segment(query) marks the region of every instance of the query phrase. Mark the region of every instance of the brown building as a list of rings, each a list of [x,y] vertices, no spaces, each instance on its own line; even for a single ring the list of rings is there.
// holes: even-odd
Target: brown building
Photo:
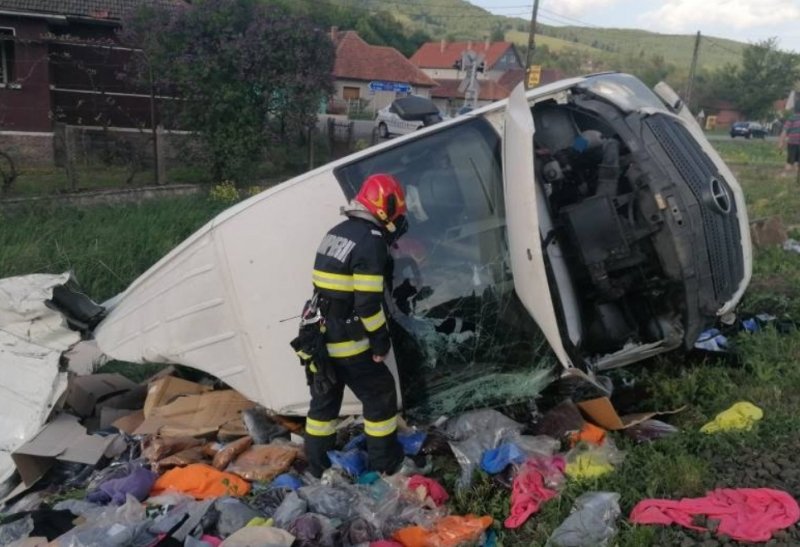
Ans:
[[[56,123],[87,126],[144,127],[149,126],[151,104],[149,90],[140,88],[122,78],[123,67],[130,61],[134,51],[119,44],[117,31],[125,11],[141,5],[143,1],[155,1],[180,6],[184,0],[0,0],[0,146],[14,147],[18,156],[41,163],[50,163],[53,157],[53,131]]]

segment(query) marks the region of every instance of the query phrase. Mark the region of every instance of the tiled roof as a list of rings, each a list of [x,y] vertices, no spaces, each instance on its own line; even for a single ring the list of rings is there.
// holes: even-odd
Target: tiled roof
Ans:
[[[378,80],[412,84],[416,86],[432,87],[438,84],[408,60],[397,50],[390,47],[374,46],[367,43],[354,31],[337,32],[333,40],[336,46],[336,59],[333,74],[335,78],[368,81]]]
[[[498,79],[498,83],[509,90],[513,90],[517,85],[525,79],[526,72],[525,69],[513,69],[507,71]]]
[[[431,90],[431,98],[444,98],[451,99],[464,98],[464,92],[458,90],[462,80],[458,79],[446,79],[438,78],[439,86]],[[509,89],[492,80],[480,80],[479,100],[486,101],[494,101],[504,99],[508,97],[510,93]]]
[[[464,51],[469,49],[485,56],[486,68],[490,70],[505,53],[514,45],[510,42],[492,42],[488,44],[484,42],[429,42],[422,45],[418,51],[410,59],[412,63],[421,68],[452,68],[453,64],[459,59]]]
[[[62,15],[103,19],[120,20],[126,11],[148,2],[175,6],[185,4],[184,0],[0,0],[0,10],[8,10]]]

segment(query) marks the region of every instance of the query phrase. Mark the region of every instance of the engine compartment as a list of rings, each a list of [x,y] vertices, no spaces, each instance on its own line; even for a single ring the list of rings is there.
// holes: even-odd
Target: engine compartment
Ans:
[[[664,267],[665,259],[658,233],[666,229],[666,222],[654,204],[655,199],[642,163],[642,149],[635,154],[603,116],[587,107],[571,102],[564,104],[546,100],[532,107],[536,131],[534,141],[536,176],[545,196],[553,225],[551,232],[543,235],[545,248],[554,240],[560,244],[578,298],[581,338],[578,350],[591,359],[617,352],[634,345],[650,344],[663,341],[671,346],[682,334],[683,283]]]

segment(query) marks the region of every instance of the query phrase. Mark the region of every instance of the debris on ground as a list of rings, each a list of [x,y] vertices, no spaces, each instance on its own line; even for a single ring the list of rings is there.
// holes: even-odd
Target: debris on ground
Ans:
[[[608,545],[618,532],[616,522],[621,514],[619,504],[620,494],[610,492],[587,492],[577,498],[571,513],[554,531],[548,540],[547,547],[604,547]]]
[[[630,516],[630,521],[637,524],[679,525],[697,531],[704,531],[709,528],[695,524],[694,517],[700,515],[716,522],[716,533],[739,541],[760,542],[770,541],[774,532],[793,526],[800,518],[800,508],[794,498],[786,492],[764,488],[750,489],[717,489],[700,498],[688,498],[677,501],[671,500],[643,500],[634,507]]]
[[[763,418],[763,411],[758,407],[748,402],[737,402],[727,409],[719,413],[714,419],[703,426],[700,431],[704,433],[712,433],[736,430],[750,430],[756,422]]]
[[[191,547],[249,545],[451,547],[466,545],[493,546],[503,529],[517,529],[534,519],[543,506],[558,499],[566,488],[614,472],[625,456],[615,443],[624,436],[639,442],[651,442],[679,432],[675,426],[655,418],[682,410],[619,414],[611,401],[612,384],[578,371],[569,372],[554,387],[555,398],[538,409],[535,403],[499,409],[481,408],[410,425],[401,419],[398,436],[406,458],[399,473],[388,476],[369,471],[364,432],[357,416],[339,423],[336,449],[328,453],[333,466],[318,480],[306,472],[302,419],[275,414],[213,378],[193,375],[171,367],[139,384],[117,374],[75,375],[60,357],[73,338],[48,307],[37,307],[35,299],[0,312],[12,318],[10,331],[0,330],[0,336],[14,336],[15,354],[0,353],[3,365],[22,359],[24,378],[40,380],[24,405],[5,410],[19,440],[5,443],[7,462],[0,457],[0,476],[18,476],[18,486],[6,496],[0,530],[0,543],[59,547],[181,545]],[[766,462],[765,469],[785,470],[779,483],[751,473],[723,479],[752,489],[719,489],[698,500],[646,500],[631,513],[632,522],[689,524],[686,530],[708,530],[684,515],[694,511],[715,520],[718,512],[765,518],[748,526],[718,526],[730,538],[766,537],[798,521],[800,513],[780,489],[797,490],[797,449],[787,449],[786,463]],[[548,546],[610,545],[617,532],[620,494],[589,491],[576,499],[572,512],[551,535]],[[498,488],[507,488],[510,500],[504,515],[451,514],[452,487],[460,493],[470,486],[476,471],[491,475]],[[750,428],[764,414],[751,403],[737,403],[702,429],[706,432]],[[459,464],[460,476],[440,472],[442,460]],[[40,280],[46,291],[65,279],[53,276]],[[757,327],[772,319],[764,314],[755,318]],[[90,364],[73,362],[75,370],[91,370]],[[38,326],[30,331],[32,316]]]

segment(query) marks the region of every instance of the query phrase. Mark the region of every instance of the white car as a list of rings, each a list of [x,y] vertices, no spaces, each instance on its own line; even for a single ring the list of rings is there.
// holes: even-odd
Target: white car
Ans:
[[[703,330],[735,309],[751,277],[752,257],[744,193],[675,92],[660,83],[656,94],[631,75],[603,74],[561,81],[525,92],[520,85],[508,99],[357,153],[297,177],[228,209],[182,243],[108,304],[109,314],[94,331],[98,346],[108,357],[131,362],[179,363],[213,374],[249,398],[281,413],[302,414],[308,409],[309,395],[304,373],[288,343],[296,334],[300,309],[312,292],[311,268],[320,238],[341,219],[339,212],[370,173],[391,172],[406,188],[410,229],[394,251],[393,290],[385,295],[394,349],[388,360],[395,371],[406,408],[423,405],[437,392],[456,410],[467,404],[506,404],[518,397],[534,398],[536,391],[528,381],[554,365],[604,371],[671,350],[692,347]],[[357,400],[348,394],[343,413],[358,412]]]
[[[441,113],[430,99],[417,96],[410,96],[397,99],[389,105],[378,111],[375,122],[380,137],[385,139],[395,135],[404,135],[418,130],[428,125],[432,125],[446,119],[445,115]]]

